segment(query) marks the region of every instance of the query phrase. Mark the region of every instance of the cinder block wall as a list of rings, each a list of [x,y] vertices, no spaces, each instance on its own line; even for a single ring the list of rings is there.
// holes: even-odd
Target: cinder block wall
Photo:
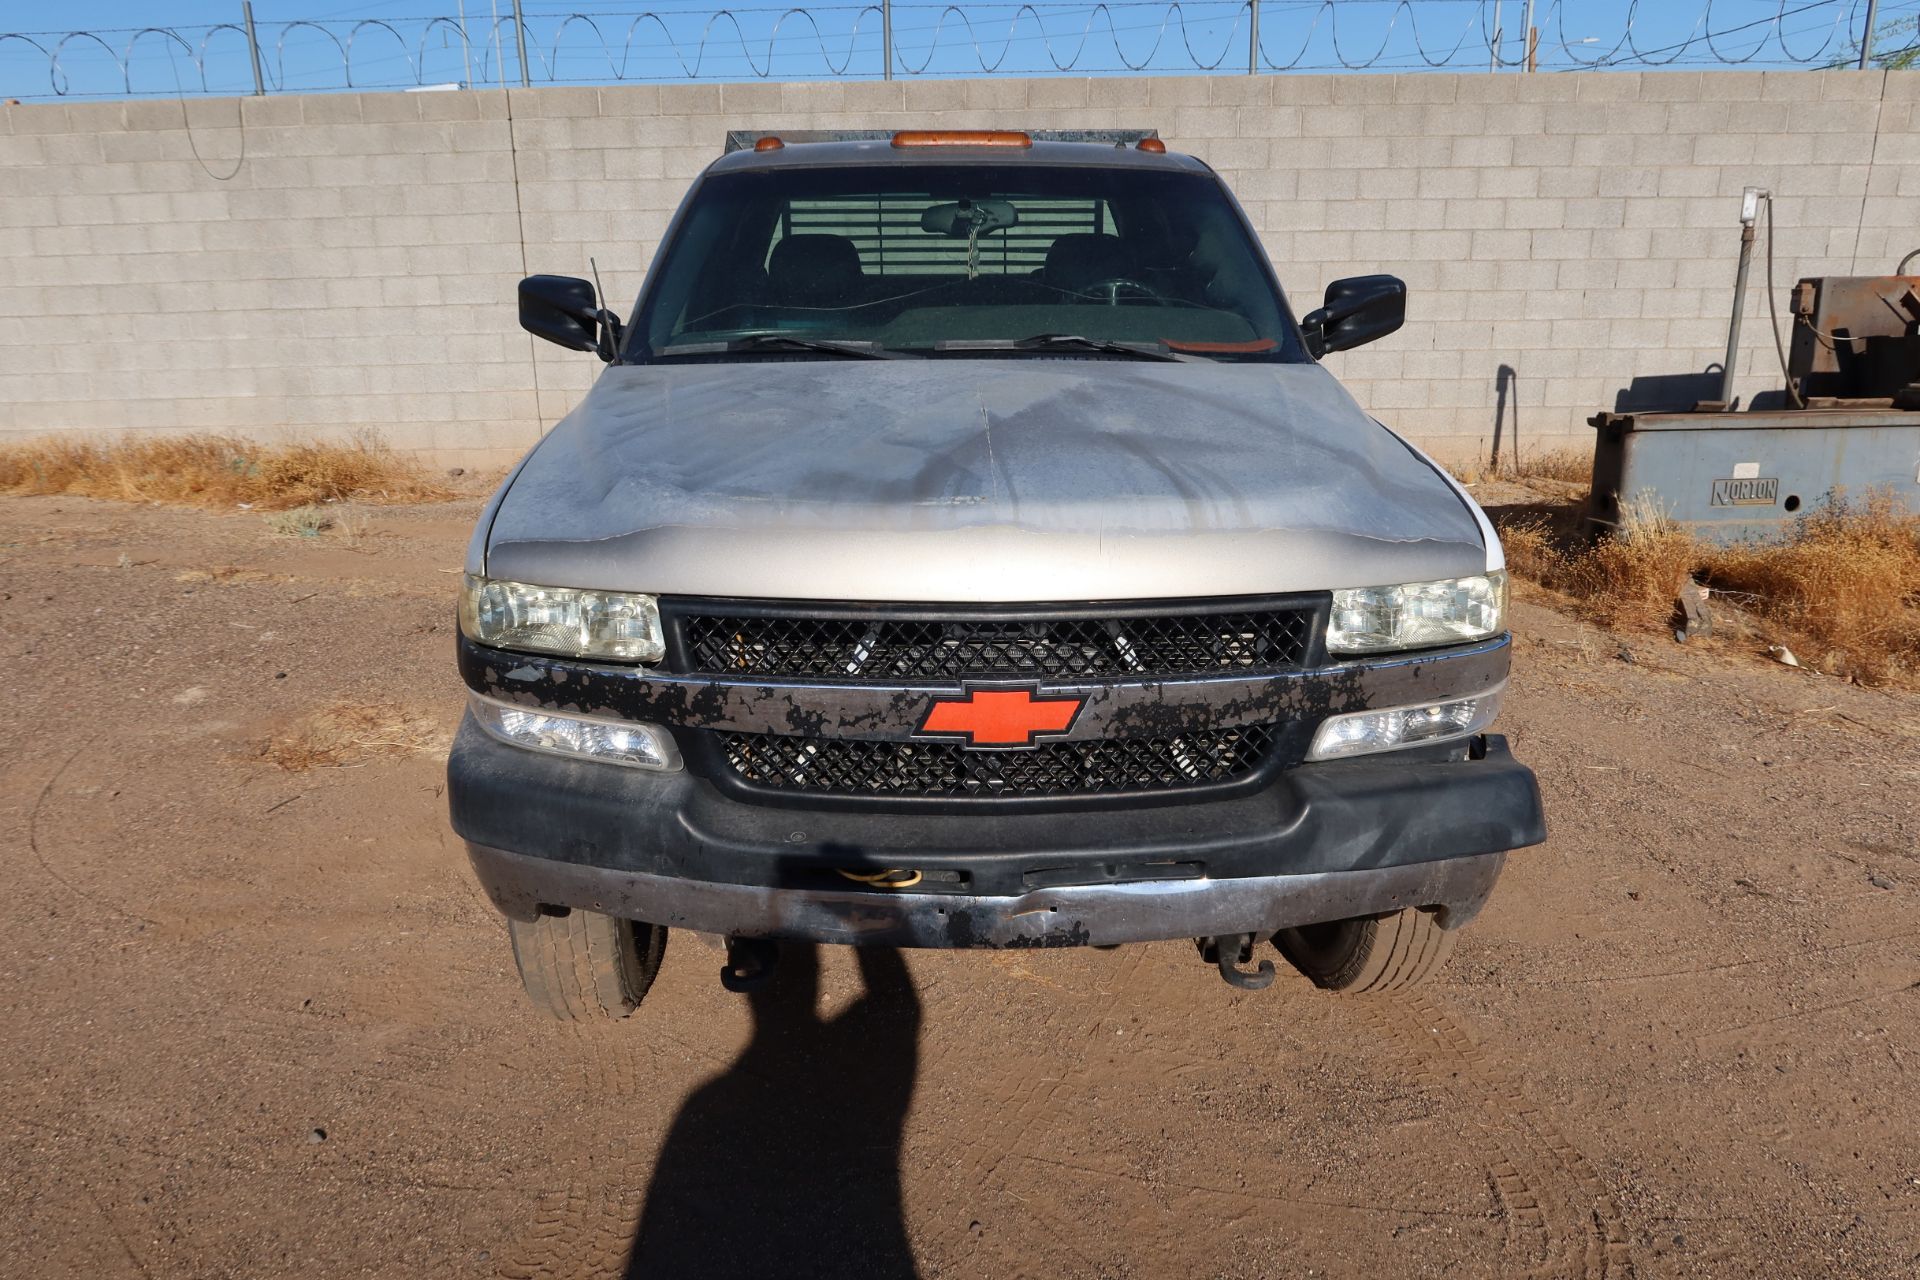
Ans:
[[[1723,354],[1743,185],[1776,192],[1776,289],[1805,274],[1887,272],[1920,238],[1920,75],[1876,72],[1187,77],[653,86],[10,106],[0,118],[0,438],[66,431],[219,431],[266,437],[332,435],[366,429],[449,462],[508,462],[579,399],[598,362],[536,342],[516,328],[512,287],[528,271],[585,274],[590,255],[619,306],[630,304],[675,203],[730,128],[1148,126],[1219,168],[1244,201],[1302,312],[1339,275],[1392,270],[1413,290],[1409,325],[1378,346],[1329,358],[1365,404],[1423,445],[1461,461],[1501,449],[1587,442],[1585,419],[1639,379],[1707,371]],[[1778,385],[1762,260],[1756,263],[1738,387],[1744,396]]]

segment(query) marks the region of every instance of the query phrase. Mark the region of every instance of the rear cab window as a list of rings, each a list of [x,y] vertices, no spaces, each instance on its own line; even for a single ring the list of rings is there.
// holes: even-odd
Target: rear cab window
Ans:
[[[1155,344],[1220,360],[1308,360],[1259,246],[1217,179],[1206,173],[1038,164],[915,163],[778,168],[711,175],[697,187],[643,299],[625,359],[674,359],[674,349],[772,336],[866,344],[906,354],[944,354],[943,345],[1071,334],[1101,341]]]

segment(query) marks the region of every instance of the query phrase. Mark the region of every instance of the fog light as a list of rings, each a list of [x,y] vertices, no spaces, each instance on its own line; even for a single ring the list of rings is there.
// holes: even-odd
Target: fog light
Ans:
[[[1308,755],[1308,760],[1327,760],[1461,738],[1483,731],[1493,722],[1498,712],[1505,683],[1476,696],[1431,704],[1360,712],[1331,717],[1321,724]]]
[[[504,743],[536,751],[639,768],[665,771],[678,770],[682,763],[670,733],[659,726],[620,720],[562,714],[503,703],[469,692],[470,710],[483,731]]]

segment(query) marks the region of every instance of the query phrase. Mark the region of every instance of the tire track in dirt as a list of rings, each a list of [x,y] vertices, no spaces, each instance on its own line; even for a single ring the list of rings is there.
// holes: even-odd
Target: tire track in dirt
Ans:
[[[533,1224],[504,1255],[495,1273],[503,1280],[583,1280],[588,1277],[617,1277],[624,1273],[640,1218],[642,1181],[634,1176],[637,1166],[632,1133],[613,1126],[596,1131],[593,1144],[582,1149],[564,1188],[542,1196],[535,1211]],[[565,1046],[541,1057],[547,1062],[562,1055],[580,1071],[582,1097],[617,1104],[638,1096],[637,1057],[648,1053],[647,1044],[624,1019],[616,1022],[568,1024],[558,1028]]]
[[[1516,1077],[1481,1048],[1462,1021],[1423,994],[1383,994],[1350,1002],[1353,1008],[1385,1038],[1399,1044],[1426,1086],[1458,1097],[1474,1111],[1464,1132],[1482,1146],[1493,1188],[1506,1212],[1508,1251],[1526,1275],[1546,1280],[1631,1280],[1636,1274],[1623,1217],[1612,1195],[1592,1165],[1559,1128],[1548,1109],[1530,1099]]]

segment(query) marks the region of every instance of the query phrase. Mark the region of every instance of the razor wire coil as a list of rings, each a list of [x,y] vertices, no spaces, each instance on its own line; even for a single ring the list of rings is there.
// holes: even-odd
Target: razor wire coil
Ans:
[[[526,13],[524,31],[510,12],[468,17],[301,19],[255,24],[264,87],[272,91],[438,87],[457,63],[462,87],[516,80],[548,84],[836,77],[1142,72],[1453,70],[1512,68],[1525,62],[1524,42],[1500,21],[1500,0],[1021,0],[1010,3],[861,4],[719,7],[705,11],[556,9]],[[1856,51],[1866,0],[1704,0],[1690,25],[1652,37],[1644,29],[1657,0],[1624,0],[1614,32],[1592,35],[1591,3],[1546,0],[1535,17],[1542,71],[1697,66],[1831,66]],[[0,94],[45,98],[252,92],[248,31],[238,23],[0,34],[0,77],[31,77],[35,53],[44,59],[45,89],[8,84]],[[1880,6],[1884,24],[1912,29],[1920,0]],[[890,15],[893,48],[879,48]],[[1524,0],[1503,0],[1516,21]],[[1757,15],[1733,21],[1729,9]]]

